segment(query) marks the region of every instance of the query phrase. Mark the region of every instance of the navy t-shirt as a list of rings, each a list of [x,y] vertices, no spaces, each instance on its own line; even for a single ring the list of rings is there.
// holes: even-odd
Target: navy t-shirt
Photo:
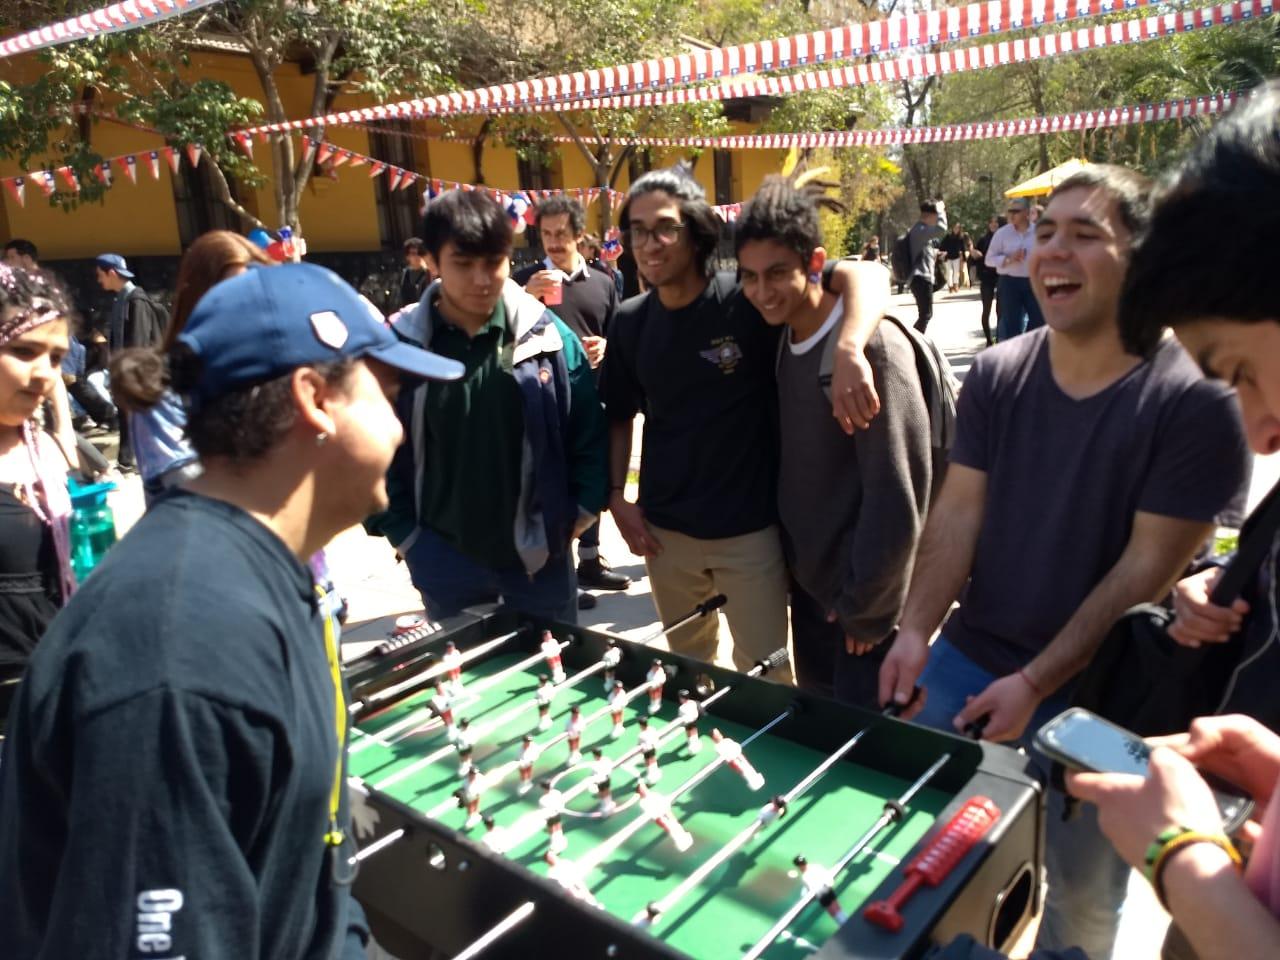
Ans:
[[[363,959],[364,915],[341,880],[354,847],[331,848],[323,844],[338,752],[334,687],[324,648],[323,624],[310,572],[271,531],[236,506],[177,490],[164,498],[116,545],[56,618],[35,652],[12,712],[0,775],[0,939],[6,960],[40,957],[269,957],[275,960]],[[345,788],[339,821],[349,819]]]
[[[986,670],[1003,675],[1023,666],[1048,645],[1124,552],[1136,511],[1210,524],[1240,487],[1248,454],[1237,402],[1229,389],[1206,378],[1172,337],[1161,343],[1155,354],[1099,393],[1077,401],[1060,390],[1051,372],[1047,327],[979,353],[961,392],[951,461],[986,473],[985,509],[968,586],[942,632],[950,642]]]
[[[700,539],[716,539],[756,532],[776,522],[777,404],[774,372],[780,328],[769,327],[727,274],[716,277],[698,298],[679,310],[666,310],[652,292],[624,301],[615,318],[603,367],[602,391],[610,421],[628,421],[640,412],[645,415],[639,501],[649,523]]]

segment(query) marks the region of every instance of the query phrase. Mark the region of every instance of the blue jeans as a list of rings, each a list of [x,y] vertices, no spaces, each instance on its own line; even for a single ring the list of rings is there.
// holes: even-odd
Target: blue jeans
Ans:
[[[1093,805],[1078,804],[1074,817],[1064,821],[1065,794],[1051,788],[1047,791],[1046,854],[1048,893],[1035,947],[1058,951],[1074,946],[1082,948],[1091,960],[1106,960],[1112,953],[1129,879],[1129,867],[1116,853],[1098,827]],[[967,696],[975,696],[998,677],[977,665],[940,636],[931,648],[929,660],[918,682],[928,690],[926,705],[914,722],[953,732],[952,720],[964,705]],[[1050,762],[1032,749],[1031,741],[1039,727],[1069,706],[1068,698],[1057,694],[1041,703],[1020,739],[1008,745],[1023,748],[1047,776]]]
[[[997,341],[1002,342],[1044,325],[1043,315],[1033,293],[1029,279],[1002,275],[997,282]]]
[[[521,613],[573,623],[577,623],[577,581],[568,550],[549,559],[544,567],[531,577],[520,563],[501,569],[490,568],[464,555],[431,530],[420,528],[418,538],[409,549],[405,559],[413,584],[420,592],[429,617],[438,620],[458,614],[464,607],[501,601],[504,606]]]

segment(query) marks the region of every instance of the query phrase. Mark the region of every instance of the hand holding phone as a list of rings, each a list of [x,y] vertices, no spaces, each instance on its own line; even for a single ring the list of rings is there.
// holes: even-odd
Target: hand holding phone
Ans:
[[[1034,745],[1041,753],[1071,770],[1093,773],[1127,774],[1144,778],[1148,777],[1152,748],[1142,738],[1082,708],[1071,708],[1044,725],[1035,736]],[[1211,774],[1200,772],[1200,776],[1210,788],[1222,821],[1222,831],[1229,834],[1235,831],[1248,819],[1254,808],[1254,801],[1241,789]]]

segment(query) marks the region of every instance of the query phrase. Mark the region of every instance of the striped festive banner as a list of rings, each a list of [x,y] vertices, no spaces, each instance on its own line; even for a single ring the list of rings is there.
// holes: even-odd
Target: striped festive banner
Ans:
[[[58,22],[20,33],[0,40],[0,59],[60,44],[110,33],[139,28],[216,3],[222,0],[126,0]]]
[[[678,86],[905,50],[924,45],[988,36],[1047,23],[1062,23],[1155,4],[1159,0],[987,0],[961,7],[844,26],[816,32],[722,48],[696,51],[622,65],[511,83],[252,127],[241,132],[276,133],[369,121],[544,107],[558,103],[607,101],[629,94],[649,97]]]

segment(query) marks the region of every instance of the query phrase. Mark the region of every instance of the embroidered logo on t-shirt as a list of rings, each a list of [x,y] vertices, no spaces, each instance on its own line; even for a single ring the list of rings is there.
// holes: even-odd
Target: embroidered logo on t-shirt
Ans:
[[[700,355],[708,361],[718,366],[724,374],[732,373],[743,356],[742,352],[732,336],[727,336],[712,340],[712,349],[700,351]]]

